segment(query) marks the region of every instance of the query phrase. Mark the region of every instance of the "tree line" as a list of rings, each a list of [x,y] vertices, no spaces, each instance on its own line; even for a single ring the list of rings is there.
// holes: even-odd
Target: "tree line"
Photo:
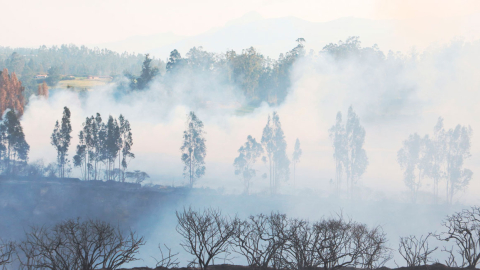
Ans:
[[[312,222],[306,219],[292,218],[279,212],[251,215],[246,218],[225,216],[219,209],[207,208],[198,211],[190,207],[176,212],[177,223],[176,230],[181,237],[180,247],[188,254],[192,256],[187,267],[206,269],[220,259],[221,263],[232,262],[236,254],[244,259],[247,265],[254,268],[289,269],[295,270],[308,269],[318,269],[333,270],[348,267],[364,269],[380,269],[393,258],[395,251],[388,243],[387,235],[380,226],[368,226],[339,214]],[[139,248],[147,243],[144,238],[130,229],[116,226],[100,220],[67,219],[52,226],[33,226],[26,230],[24,239],[19,242],[0,240],[0,267],[15,263],[18,269],[118,269],[124,264],[138,260]],[[453,244],[439,251],[447,254],[444,264],[450,267],[473,269],[477,266],[480,259],[480,233],[477,229],[480,225],[480,207],[475,206],[447,216],[442,223],[443,230],[438,233],[429,233],[425,236],[412,235],[399,237],[399,243],[396,250],[404,260],[407,267],[417,267],[441,262],[432,256],[439,248],[431,245],[430,239],[434,238],[439,241]],[[164,245],[168,253],[159,245],[160,256],[155,267],[178,268],[179,264],[177,256],[168,246]]]
[[[403,171],[405,185],[410,189],[413,203],[417,200],[419,191],[426,179],[430,179],[433,184],[433,199],[436,204],[439,200],[439,186],[440,182],[444,181],[446,185],[445,190],[445,198],[448,203],[453,203],[453,196],[464,188],[468,186],[474,173],[469,169],[464,167],[464,163],[470,156],[472,130],[470,126],[457,125],[454,129],[445,130],[442,117],[440,117],[434,127],[433,136],[425,135],[423,137],[416,133],[410,135],[403,143],[402,147],[397,154],[397,160]]]
[[[48,74],[50,78],[46,81],[50,86],[54,86],[63,75],[72,75],[80,77],[84,77],[92,75],[99,76],[115,76],[122,75],[125,71],[134,72],[140,69],[142,64],[143,54],[132,54],[125,52],[120,54],[107,49],[101,49],[97,48],[91,49],[84,46],[66,45],[47,47],[42,45],[38,48],[20,48],[0,47],[0,69],[8,68],[11,72],[15,72],[26,88],[25,95],[26,98],[35,93],[38,83],[34,76],[40,74]],[[156,65],[160,66],[164,65],[161,60],[155,60]]]
[[[132,153],[133,137],[130,123],[122,114],[117,119],[110,116],[105,124],[98,112],[95,116],[87,117],[79,134],[79,143],[76,148],[76,153],[73,157],[73,165],[79,168],[84,180],[112,180],[124,182],[128,177],[139,183],[149,177],[146,173],[141,171],[127,172],[128,162],[136,156]],[[50,140],[57,153],[57,162],[44,167],[43,162],[28,163],[28,155],[30,147],[26,140],[19,118],[18,113],[10,109],[5,113],[4,118],[0,125],[0,168],[3,174],[15,176],[43,176],[64,178],[70,176],[71,166],[68,154],[72,138],[71,113],[68,107],[64,107],[63,114],[61,120],[56,122]]]

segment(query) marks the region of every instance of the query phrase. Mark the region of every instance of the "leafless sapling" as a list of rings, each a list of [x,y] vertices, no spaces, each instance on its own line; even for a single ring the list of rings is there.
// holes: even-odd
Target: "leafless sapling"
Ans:
[[[429,246],[428,239],[433,235],[430,233],[425,237],[421,236],[418,239],[416,236],[412,235],[405,237],[400,237],[400,242],[398,248],[399,254],[403,257],[407,264],[407,267],[410,267],[426,265],[431,262],[430,257],[431,254],[439,248],[437,247],[431,249]]]
[[[178,268],[179,264],[178,258],[177,257],[179,253],[173,253],[172,255],[172,250],[168,246],[164,244],[164,247],[168,253],[164,253],[162,246],[159,243],[158,248],[160,252],[161,257],[158,261],[155,257],[156,263],[156,267],[174,268]]]

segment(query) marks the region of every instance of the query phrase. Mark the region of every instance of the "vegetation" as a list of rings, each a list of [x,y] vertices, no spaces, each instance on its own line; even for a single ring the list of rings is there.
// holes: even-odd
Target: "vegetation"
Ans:
[[[340,190],[342,182],[343,173],[346,173],[346,185],[351,197],[353,194],[355,185],[365,171],[368,165],[368,160],[366,152],[363,148],[365,140],[365,129],[360,125],[360,121],[352,106],[350,106],[348,110],[347,120],[345,126],[343,125],[341,112],[338,112],[336,118],[336,124],[330,128],[329,132],[333,142],[334,152],[334,156],[336,167],[336,184],[337,190]]]
[[[197,117],[193,111],[189,113],[186,124],[186,129],[183,134],[183,143],[180,149],[182,153],[181,159],[184,164],[184,177],[189,178],[189,186],[192,187],[197,179],[201,177],[205,174],[206,167],[204,166],[205,162],[206,152],[207,148],[206,147],[203,128],[204,128],[203,122]]]
[[[87,117],[83,124],[83,128],[79,133],[79,143],[76,149],[76,154],[73,159],[74,161],[74,166],[80,168],[84,180],[97,180],[101,179],[101,166],[104,165],[103,173],[105,180],[110,180],[125,181],[126,176],[124,171],[127,169],[129,160],[135,157],[131,150],[133,143],[133,139],[129,121],[121,115],[118,120],[109,115],[107,123],[104,123],[99,112],[95,116]]]
[[[25,99],[23,95],[24,89],[21,82],[18,79],[15,72],[9,73],[8,69],[4,69],[0,74],[0,115],[3,117],[5,111],[9,109],[14,110],[18,117],[23,115],[25,103]]]
[[[472,130],[470,127],[458,125],[453,129],[446,131],[443,125],[443,118],[440,117],[434,129],[434,134],[432,138],[427,135],[421,137],[416,133],[411,135],[403,143],[403,147],[397,152],[397,159],[399,164],[404,172],[404,181],[406,185],[410,190],[412,195],[412,202],[416,201],[419,189],[422,185],[425,178],[429,178],[433,180],[433,188],[434,202],[438,202],[438,183],[442,180],[447,181],[447,190],[446,199],[448,203],[453,203],[453,196],[460,190],[467,186],[472,178],[473,172],[464,167],[464,162],[470,155]]]

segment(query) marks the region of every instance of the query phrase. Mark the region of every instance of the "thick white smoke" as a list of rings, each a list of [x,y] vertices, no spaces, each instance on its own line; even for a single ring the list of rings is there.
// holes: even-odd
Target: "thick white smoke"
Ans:
[[[366,142],[365,146],[370,163],[359,184],[365,197],[384,198],[394,198],[401,201],[408,200],[402,174],[396,159],[396,153],[410,133],[431,134],[438,117],[445,117],[445,128],[452,128],[459,124],[473,126],[472,157],[465,165],[474,172],[474,177],[465,195],[456,197],[462,202],[477,203],[478,199],[474,195],[480,188],[477,178],[478,168],[479,140],[478,131],[480,127],[478,106],[480,79],[477,75],[480,71],[479,43],[453,42],[441,47],[431,48],[421,54],[388,54],[386,61],[373,56],[336,61],[324,55],[303,58],[295,64],[291,73],[292,86],[286,101],[275,109],[264,104],[251,113],[243,115],[235,112],[243,103],[237,86],[224,83],[220,79],[189,74],[170,87],[159,81],[152,84],[150,89],[121,95],[115,92],[115,84],[98,88],[83,94],[64,90],[55,90],[48,100],[32,97],[22,119],[27,141],[31,145],[30,160],[43,159],[47,162],[54,162],[56,152],[50,144],[50,136],[56,120],[60,119],[63,107],[68,106],[71,111],[74,138],[68,156],[73,157],[77,141],[77,135],[85,118],[99,112],[105,120],[110,115],[117,117],[122,114],[129,120],[132,126],[134,141],[133,151],[137,157],[130,163],[130,168],[143,170],[150,174],[152,183],[183,185],[180,147],[187,113],[193,109],[204,122],[207,142],[206,175],[196,183],[198,187],[222,188],[231,193],[241,193],[243,189],[241,180],[234,175],[233,160],[238,155],[237,150],[245,142],[248,134],[260,140],[268,115],[275,110],[279,113],[288,145],[288,154],[292,154],[295,140],[299,137],[303,151],[301,161],[297,166],[297,189],[293,190],[292,180],[283,184],[282,192],[289,193],[307,189],[314,189],[320,194],[329,194],[331,190],[330,179],[334,179],[333,151],[327,130],[333,125],[337,111],[341,111],[345,118],[348,107],[352,104],[366,130]],[[257,192],[267,192],[268,180],[260,177],[267,168],[260,160],[255,166],[260,172],[253,180],[252,191]],[[427,192],[431,189],[430,180],[426,179],[421,190]],[[73,168],[74,175],[79,173]]]

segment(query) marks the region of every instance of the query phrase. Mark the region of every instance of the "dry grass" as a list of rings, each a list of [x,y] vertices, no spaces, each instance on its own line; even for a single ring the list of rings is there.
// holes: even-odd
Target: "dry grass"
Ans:
[[[94,87],[99,86],[105,85],[111,82],[113,80],[109,79],[103,79],[105,78],[97,79],[90,79],[79,77],[76,78],[71,80],[62,80],[57,84],[57,88],[74,88],[79,90],[86,89],[90,89]]]

